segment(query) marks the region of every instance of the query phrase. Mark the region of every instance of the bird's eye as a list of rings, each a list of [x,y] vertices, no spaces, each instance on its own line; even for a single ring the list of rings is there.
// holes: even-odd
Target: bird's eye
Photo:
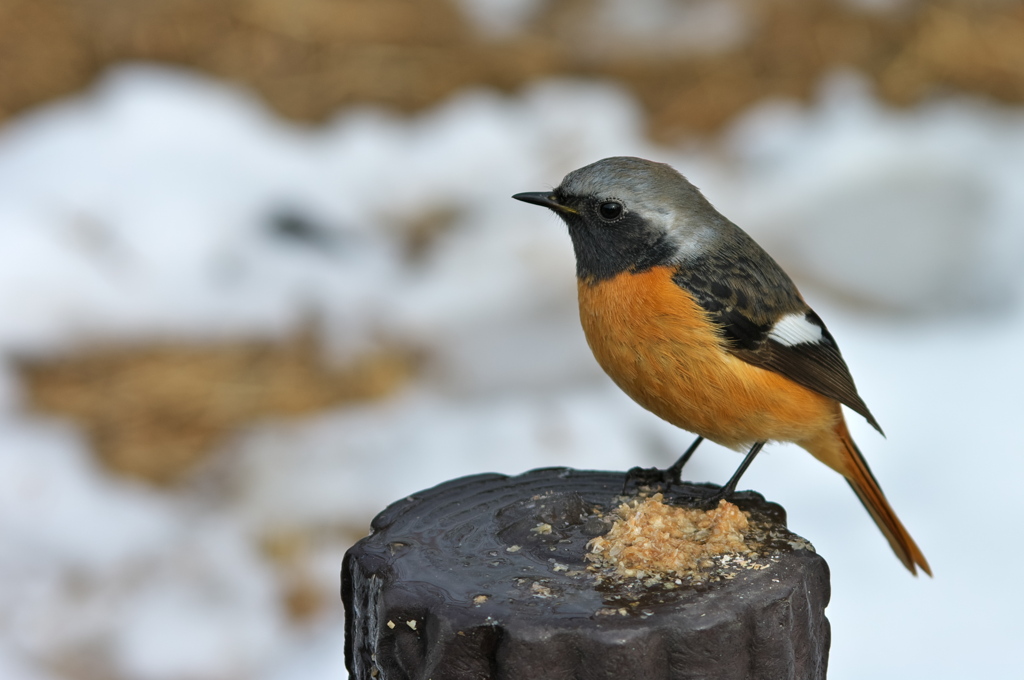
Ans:
[[[623,207],[621,203],[614,201],[609,201],[601,204],[599,207],[598,211],[601,217],[607,220],[614,220],[620,217],[623,211]]]

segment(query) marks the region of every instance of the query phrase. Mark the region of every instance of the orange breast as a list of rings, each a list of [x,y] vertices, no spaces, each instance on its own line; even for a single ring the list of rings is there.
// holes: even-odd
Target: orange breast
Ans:
[[[590,347],[603,370],[636,402],[670,423],[729,447],[739,448],[761,440],[804,442],[832,429],[841,417],[838,403],[773,372],[755,367],[726,352],[709,318],[690,295],[673,282],[671,268],[657,267],[638,274],[625,273],[611,279],[593,284],[579,281],[580,318]]]

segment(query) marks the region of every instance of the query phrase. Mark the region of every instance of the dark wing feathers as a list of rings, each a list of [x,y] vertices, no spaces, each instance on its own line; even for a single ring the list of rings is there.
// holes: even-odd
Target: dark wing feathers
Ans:
[[[714,311],[704,307],[709,312],[719,328],[719,331],[730,350],[738,351],[742,350],[755,351],[761,347],[771,328],[771,324],[759,324],[755,322],[734,307],[729,307]]]
[[[883,431],[857,392],[848,368],[831,336],[826,336],[830,342],[807,343],[791,346],[784,345],[767,338],[758,349],[730,349],[731,353],[753,365],[778,373],[806,387],[842,403],[861,415],[876,429],[884,435]]]
[[[714,262],[703,259],[678,268],[674,277],[675,282],[691,294],[717,325],[726,350],[748,363],[784,376],[808,388],[842,403],[861,415],[882,434],[881,428],[857,392],[853,379],[834,339],[818,316],[803,301],[792,282],[778,266],[768,258],[772,267],[766,269],[763,259],[755,269],[752,259],[740,256]],[[817,341],[786,345],[770,336],[777,320],[792,314],[803,314],[805,321],[821,328],[821,337]],[[757,306],[749,304],[752,299],[757,299]]]

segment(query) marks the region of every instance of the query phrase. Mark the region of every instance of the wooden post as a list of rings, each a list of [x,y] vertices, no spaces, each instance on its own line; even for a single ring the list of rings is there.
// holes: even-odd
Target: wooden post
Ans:
[[[601,577],[585,557],[589,540],[608,531],[612,511],[620,504],[625,474],[550,468],[511,477],[491,473],[456,479],[392,504],[372,521],[372,533],[347,551],[342,568],[342,593],[346,614],[346,663],[351,677],[358,680],[599,679],[811,680],[825,678],[830,635],[824,612],[830,593],[828,567],[807,542],[786,530],[784,509],[749,491],[729,499],[747,513],[762,533],[758,552],[718,562],[714,576],[696,583],[674,577],[661,582]],[[667,503],[685,504],[708,493],[709,485],[676,485],[662,490]]]

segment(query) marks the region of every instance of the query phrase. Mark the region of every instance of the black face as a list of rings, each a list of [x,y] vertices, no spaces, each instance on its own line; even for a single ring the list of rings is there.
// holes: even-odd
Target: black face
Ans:
[[[577,277],[591,283],[611,278],[625,272],[638,273],[670,261],[677,250],[661,229],[650,224],[623,201],[614,197],[576,197],[560,194],[557,189],[551,196],[558,207],[549,206],[567,223],[577,259]]]

